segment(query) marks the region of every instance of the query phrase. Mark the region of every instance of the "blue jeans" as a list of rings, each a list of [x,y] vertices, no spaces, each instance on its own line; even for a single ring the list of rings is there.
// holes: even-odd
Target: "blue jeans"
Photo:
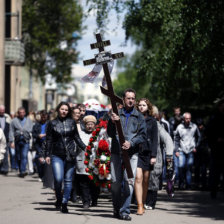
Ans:
[[[54,155],[53,154],[51,159],[52,161],[52,167],[54,179],[54,183],[56,195],[57,200],[67,204],[69,199],[72,187],[72,180],[75,168],[75,163],[73,162],[69,162],[57,156]],[[63,198],[61,193],[62,189],[62,183],[64,180],[64,189]]]
[[[175,151],[173,154],[174,168],[175,178],[175,182],[176,184],[179,180],[179,169],[178,171],[179,163],[179,156],[178,158],[175,154]]]
[[[27,158],[29,147],[29,143],[27,143],[24,141],[19,141],[15,143],[16,157],[17,162],[19,166],[19,172],[23,174],[24,173],[26,172]]]
[[[10,147],[9,149],[10,159],[11,169],[15,169],[18,170],[18,163],[16,159],[16,153],[15,149]]]
[[[134,177],[135,178],[129,179],[127,177],[127,172],[123,170],[122,165],[122,160],[121,155],[116,154],[112,154],[111,157],[111,173],[112,181],[111,188],[113,204],[114,210],[118,211],[119,209],[120,214],[125,215],[130,214],[130,206],[133,192],[136,173],[137,167],[138,158],[138,154],[136,153],[130,157],[130,162],[132,169]]]
[[[180,152],[179,159],[179,165],[178,163],[179,171],[179,185],[183,185],[184,183],[184,174],[186,170],[186,185],[189,186],[191,185],[192,172],[192,168],[194,161],[194,156],[193,152],[188,153],[190,154],[183,153],[185,152]]]

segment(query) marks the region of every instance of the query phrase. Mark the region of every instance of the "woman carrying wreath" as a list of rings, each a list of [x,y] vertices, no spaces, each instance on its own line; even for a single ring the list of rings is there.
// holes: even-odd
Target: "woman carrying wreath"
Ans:
[[[137,105],[137,109],[144,115],[147,129],[147,142],[140,147],[138,158],[137,170],[135,182],[135,193],[138,206],[137,215],[143,215],[144,211],[144,209],[143,205],[145,202],[147,194],[150,172],[153,168],[153,166],[156,162],[157,149],[158,143],[158,130],[157,123],[156,119],[152,117],[152,105],[149,100],[145,98],[141,98],[138,102]]]
[[[55,119],[49,122],[46,131],[46,157],[45,159],[47,164],[53,163],[52,164],[56,197],[57,200],[55,204],[56,208],[61,210],[62,213],[68,213],[67,205],[69,197],[71,192],[72,184],[72,179],[75,167],[76,151],[76,144],[83,150],[85,150],[86,146],[80,138],[75,121],[72,118],[72,112],[70,107],[67,102],[61,102],[56,109],[58,115]],[[62,196],[62,183],[64,180],[64,190]]]
[[[99,188],[89,179],[88,175],[89,175],[86,171],[87,166],[84,164],[85,158],[85,151],[84,151],[78,147],[77,151],[76,164],[77,165],[76,170],[77,178],[79,182],[81,193],[82,200],[83,204],[83,208],[89,208],[90,204],[90,198],[92,202],[90,206],[97,206],[97,201],[99,193]],[[97,121],[94,115],[88,115],[83,118],[83,120],[85,128],[84,130],[79,132],[80,136],[80,137],[87,146],[92,135],[92,133],[95,129]]]

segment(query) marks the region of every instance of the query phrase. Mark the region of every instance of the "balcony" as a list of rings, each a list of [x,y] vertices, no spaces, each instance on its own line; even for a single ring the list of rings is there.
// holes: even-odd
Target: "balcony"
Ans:
[[[24,45],[21,41],[21,40],[10,39],[6,39],[5,42],[5,64],[10,65],[23,65],[25,60],[25,54]]]

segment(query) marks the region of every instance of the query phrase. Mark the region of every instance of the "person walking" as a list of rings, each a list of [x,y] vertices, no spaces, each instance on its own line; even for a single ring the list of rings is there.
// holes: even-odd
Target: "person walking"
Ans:
[[[10,125],[11,119],[9,115],[5,113],[5,107],[4,105],[0,105],[0,127],[3,131],[5,136],[7,145],[6,146],[5,151],[4,158],[1,165],[0,166],[0,174],[7,175],[9,170],[9,164],[8,160],[9,148],[10,148],[8,142],[9,144],[9,137]],[[12,162],[11,164],[11,169],[12,167]]]
[[[96,206],[99,193],[99,187],[96,187],[92,180],[91,181],[88,177],[89,174],[86,171],[86,167],[88,167],[84,164],[85,158],[85,151],[84,151],[79,148],[77,148],[76,167],[76,176],[78,180],[80,187],[81,195],[83,204],[83,208],[87,209],[90,205],[92,206]],[[80,137],[85,144],[88,145],[90,137],[92,136],[92,132],[96,129],[95,128],[97,121],[94,115],[88,115],[83,118],[83,121],[85,125],[85,130],[79,132],[80,136]]]
[[[217,102],[216,103],[212,116],[210,118],[205,131],[208,140],[208,144],[211,149],[211,163],[209,181],[211,198],[213,199],[217,198],[218,186],[221,181],[221,174],[223,178],[224,176],[224,168],[223,164],[224,152],[224,133],[223,129],[224,125],[224,97]]]
[[[196,150],[200,142],[200,133],[198,129],[197,125],[191,122],[191,115],[189,112],[185,112],[183,116],[184,122],[178,125],[175,133],[174,136],[175,151],[175,155],[179,158],[178,169],[179,167],[179,189],[184,189],[184,185],[185,179],[186,179],[186,189],[191,189],[192,168],[194,161],[194,153],[196,153]],[[185,177],[184,179],[185,169],[186,167],[186,178]]]
[[[38,174],[40,179],[42,179],[44,175],[44,156],[42,156],[43,144],[46,138],[46,128],[48,121],[48,115],[47,111],[43,110],[41,111],[40,112],[40,121],[35,123],[35,124],[33,127],[32,133],[33,139],[33,146],[36,152],[36,156],[35,160],[37,167]]]
[[[72,178],[74,173],[76,156],[76,144],[83,150],[85,150],[86,146],[80,138],[75,121],[72,118],[72,110],[67,102],[62,102],[57,106],[56,110],[58,114],[56,118],[48,123],[46,131],[46,157],[45,159],[47,164],[53,163],[52,164],[56,197],[57,200],[55,204],[56,208],[61,210],[62,213],[68,213],[67,205],[70,195],[72,187]],[[62,183],[64,180],[64,190],[62,196]]]
[[[147,99],[146,98],[142,98],[138,101],[137,105],[137,109],[144,115],[146,124],[147,131],[146,133],[147,139],[146,144],[143,144],[139,152],[137,170],[135,182],[135,193],[138,206],[137,215],[143,215],[144,211],[143,203],[144,205],[145,203],[146,197],[147,195],[148,187],[150,172],[153,168],[153,166],[156,162],[157,149],[158,141],[158,130],[156,118],[152,117],[152,106],[151,102]]]
[[[23,178],[27,175],[26,171],[27,159],[29,147],[29,142],[31,138],[31,134],[33,126],[33,122],[27,117],[24,115],[26,115],[25,108],[21,107],[18,110],[18,117],[15,117],[12,121],[10,125],[10,128],[9,141],[11,145],[11,148],[15,148],[16,154],[16,159],[18,163],[19,167],[19,177]]]
[[[155,209],[156,204],[157,200],[158,191],[160,188],[160,180],[162,175],[163,167],[163,161],[165,160],[166,164],[169,163],[171,166],[172,162],[172,158],[174,149],[174,145],[171,137],[167,131],[165,129],[160,123],[157,119],[158,133],[158,138],[157,151],[156,162],[150,174],[149,181],[147,196],[145,206],[144,204],[145,209],[150,210]],[[159,112],[157,107],[153,105],[152,109],[153,108],[152,116],[158,118],[158,116]],[[163,157],[165,154],[165,158],[164,160]]]
[[[112,181],[111,188],[113,205],[114,213],[114,217],[120,219],[129,221],[131,220],[130,213],[130,205],[133,192],[134,188],[135,178],[137,167],[139,144],[146,142],[146,126],[144,116],[140,112],[135,109],[136,96],[136,92],[132,89],[126,89],[123,95],[124,107],[118,111],[119,114],[111,113],[111,118],[109,119],[108,126],[107,130],[108,136],[112,138],[111,157],[111,173]],[[128,180],[126,170],[124,173],[123,167],[122,150],[127,150],[129,157],[132,170],[134,178]],[[115,125],[114,122],[120,120],[123,129],[125,140],[121,148],[119,143]],[[120,193],[123,191],[123,194]]]
[[[2,163],[3,162],[6,150],[6,139],[3,131],[0,127],[0,167]]]

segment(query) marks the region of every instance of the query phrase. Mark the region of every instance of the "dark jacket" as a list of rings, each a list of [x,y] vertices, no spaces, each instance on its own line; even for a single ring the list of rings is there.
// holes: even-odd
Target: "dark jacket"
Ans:
[[[47,126],[46,133],[46,156],[56,155],[57,156],[64,158],[69,161],[74,159],[74,156],[76,152],[76,144],[83,150],[84,150],[86,146],[85,145],[80,138],[75,121],[73,119],[69,118],[61,119],[58,116],[57,118],[49,122]]]
[[[123,132],[125,139],[131,143],[131,147],[128,151],[129,155],[133,155],[135,153],[139,151],[139,145],[144,142],[146,141],[146,125],[145,120],[143,115],[135,109],[133,109],[133,111],[128,120],[126,128],[125,126],[126,118],[124,110],[124,108],[123,108],[119,110],[119,114],[123,131]],[[112,143],[111,152],[117,154],[119,154],[121,151],[115,125],[112,121],[113,120],[109,119],[107,131],[108,135],[112,138]]]
[[[33,146],[35,150],[36,150],[38,155],[39,155],[41,150],[42,150],[42,147],[43,141],[39,136],[41,133],[41,128],[42,124],[41,122],[37,122],[33,127],[32,133],[33,141]],[[48,121],[47,123],[46,121],[46,129],[47,127]]]
[[[151,156],[155,158],[157,154],[158,140],[158,130],[157,123],[156,119],[151,116],[147,116],[145,119],[146,123],[147,135],[147,141],[149,142],[148,146],[149,144],[149,149]]]

